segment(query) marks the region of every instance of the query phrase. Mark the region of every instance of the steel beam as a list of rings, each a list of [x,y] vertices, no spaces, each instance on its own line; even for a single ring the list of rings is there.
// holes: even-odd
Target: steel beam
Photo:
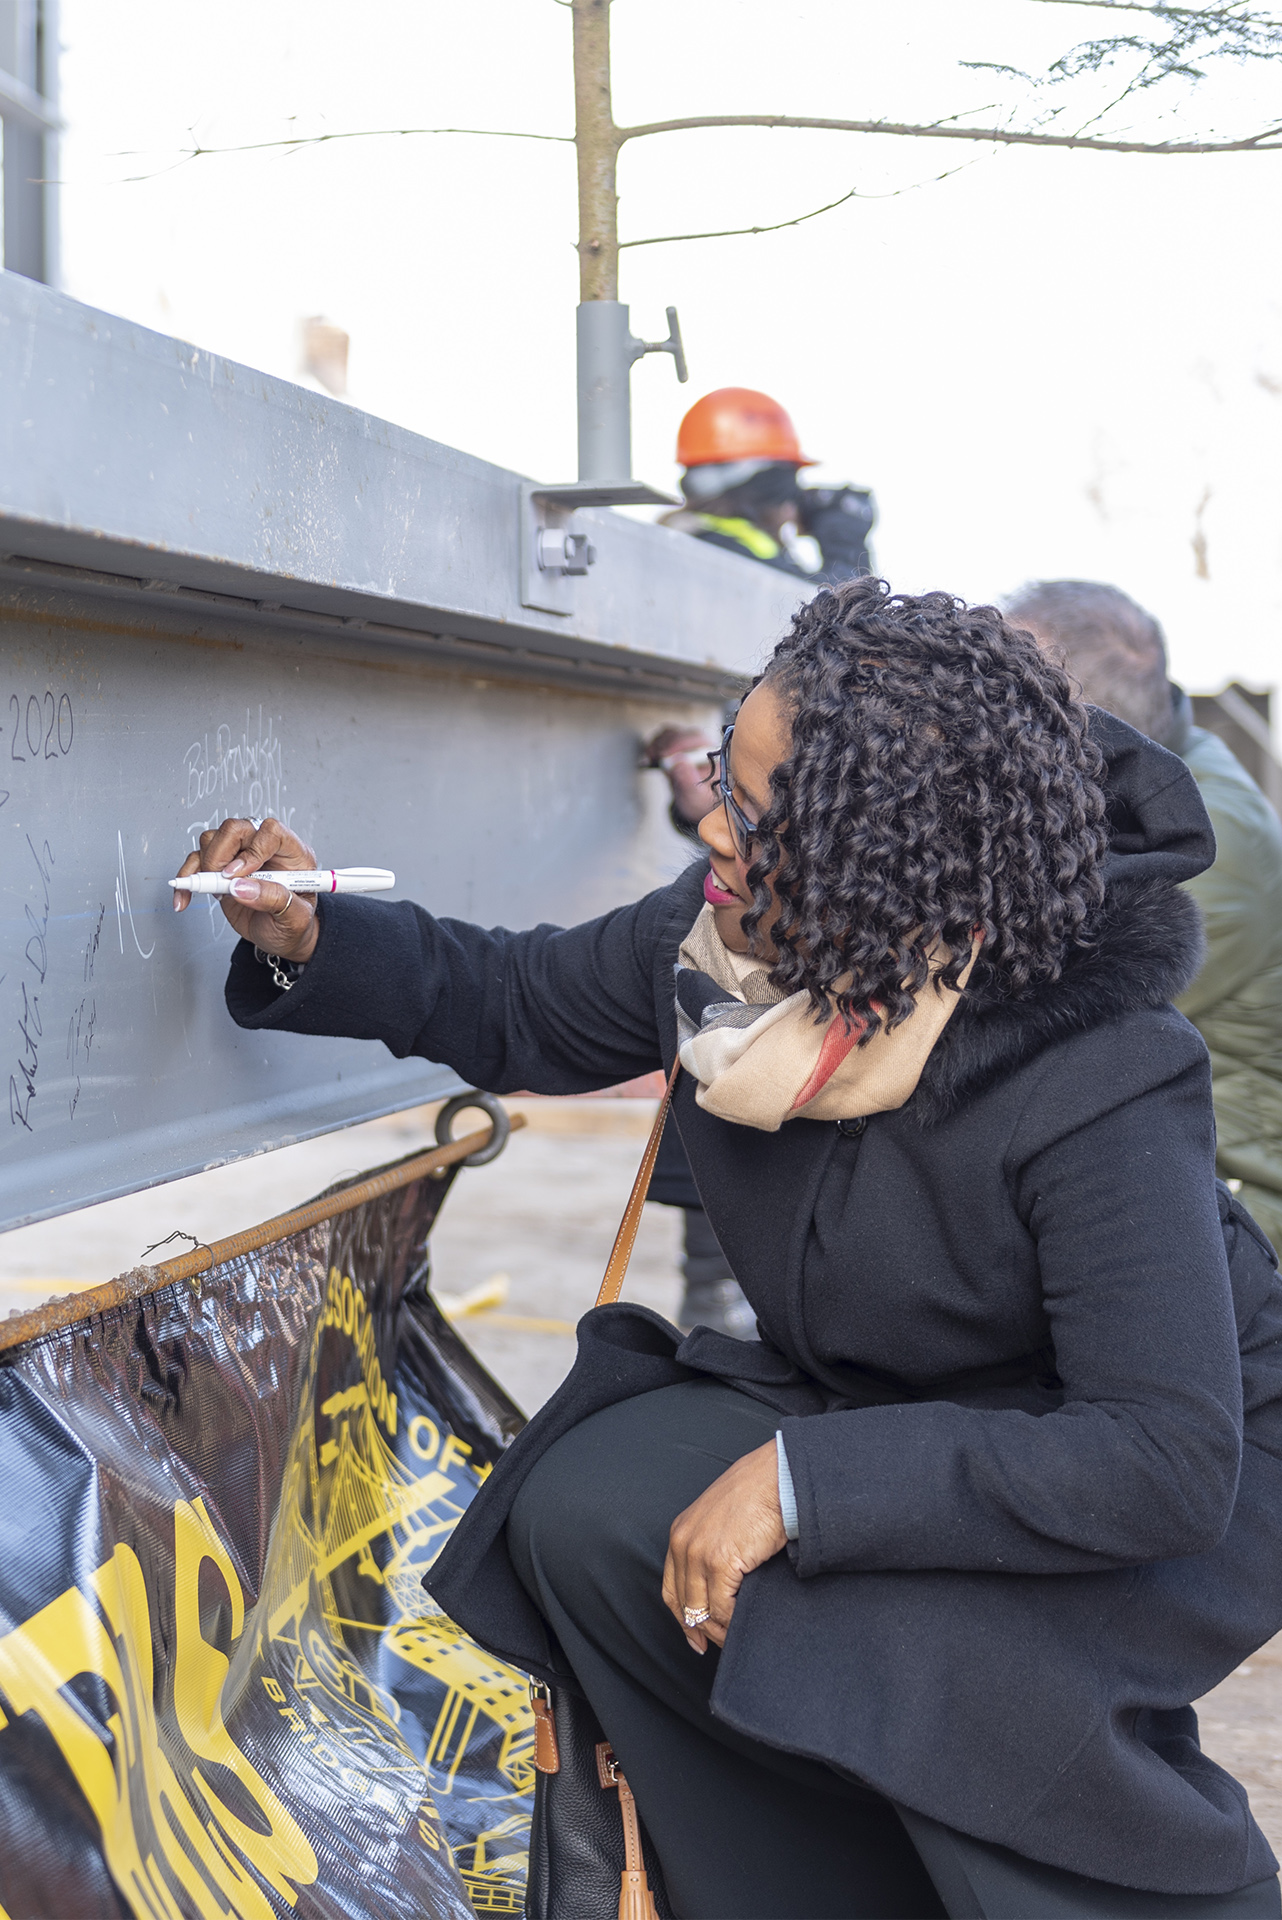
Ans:
[[[571,611],[559,615],[522,606],[522,477],[321,396],[14,278],[0,287],[0,549],[22,562],[49,561],[163,589],[186,589],[255,602],[262,611],[361,621],[430,650],[438,638],[481,642],[524,660],[569,663],[614,685],[620,672],[644,677],[649,687],[730,689],[752,671],[799,596],[789,578],[607,510],[577,508],[573,525],[588,531],[598,559],[587,575],[572,582]]]
[[[466,918],[517,925],[583,917],[629,899],[676,871],[689,852],[666,825],[663,782],[638,770],[638,740],[667,717],[695,715],[706,725],[761,660],[798,596],[796,582],[673,533],[604,511],[574,510],[597,555],[589,573],[564,579],[561,614],[522,605],[522,478],[317,395],[89,309],[14,275],[0,275],[0,1080],[0,1227],[36,1218],[451,1092],[455,1076],[427,1062],[395,1062],[376,1044],[240,1034],[220,997],[231,932],[206,904],[175,918],[163,883],[204,825],[231,813],[288,817],[328,864],[381,864],[397,870],[399,895]]]

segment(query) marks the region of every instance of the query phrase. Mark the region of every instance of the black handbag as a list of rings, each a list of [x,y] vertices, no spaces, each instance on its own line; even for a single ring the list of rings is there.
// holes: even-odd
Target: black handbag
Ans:
[[[658,1862],[640,1824],[633,1796],[605,1735],[586,1700],[565,1685],[554,1689],[532,1680],[531,1699],[536,1721],[535,1765],[536,1780],[525,1910],[526,1920],[616,1920],[674,1920]],[[674,1064],[605,1272],[595,1305],[614,1303],[620,1296],[680,1065]]]
[[[589,1703],[563,1685],[554,1691],[534,1682],[531,1691],[536,1718],[536,1781],[525,1911],[527,1920],[616,1920],[674,1920],[657,1860],[639,1822],[631,1792]]]

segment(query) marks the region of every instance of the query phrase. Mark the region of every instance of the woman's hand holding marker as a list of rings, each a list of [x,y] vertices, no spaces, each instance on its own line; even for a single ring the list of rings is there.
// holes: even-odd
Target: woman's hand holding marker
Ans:
[[[279,821],[268,817],[257,828],[251,820],[230,819],[200,835],[200,851],[189,854],[179,871],[179,878],[200,872],[221,873],[234,883],[230,893],[219,898],[223,913],[238,934],[261,949],[300,964],[309,960],[317,944],[316,895],[292,892],[272,881],[270,869],[315,871],[318,862],[313,851]],[[182,911],[191,903],[191,892],[175,889],[174,911]]]

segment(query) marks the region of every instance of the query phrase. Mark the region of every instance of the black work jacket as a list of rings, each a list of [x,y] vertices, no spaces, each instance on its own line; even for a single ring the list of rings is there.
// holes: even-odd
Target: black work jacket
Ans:
[[[426,1583],[441,1606],[488,1648],[530,1671],[554,1673],[558,1654],[508,1562],[503,1523],[524,1473],[550,1441],[602,1405],[702,1373],[724,1377],[778,1410],[798,1492],[800,1540],[746,1579],[714,1683],[712,1710],[751,1737],[827,1761],[944,1823],[1062,1868],[1157,1891],[1223,1893],[1271,1873],[1275,1863],[1238,1784],[1201,1754],[1189,1706],[1282,1625],[1282,1299],[1271,1249],[1216,1178],[1206,1047],[1169,1001],[1193,978],[1201,952],[1196,910],[1177,885],[1213,858],[1214,842],[1194,782],[1178,758],[1100,714],[1092,721],[1107,754],[1112,833],[1106,908],[1095,939],[1053,983],[1003,1002],[975,975],[908,1104],[857,1126],[796,1120],[769,1135],[707,1115],[682,1074],[675,1113],[710,1220],[759,1319],[760,1344],[678,1333],[652,1312],[622,1304],[586,1314],[575,1369],[498,1464]],[[233,956],[227,1004],[242,1025],[368,1037],[448,1063],[470,1083],[497,1091],[587,1092],[671,1064],[674,1054],[673,962],[701,902],[702,864],[666,888],[584,926],[513,933],[434,919],[410,903],[326,900],[317,954],[292,992],[279,995],[243,943]]]

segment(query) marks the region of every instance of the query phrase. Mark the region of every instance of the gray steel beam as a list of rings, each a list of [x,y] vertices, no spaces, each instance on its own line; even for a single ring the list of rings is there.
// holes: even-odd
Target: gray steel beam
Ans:
[[[49,561],[166,587],[235,596],[301,615],[320,613],[420,635],[425,648],[439,635],[603,673],[608,685],[620,670],[726,687],[752,671],[799,596],[787,577],[607,510],[576,509],[573,524],[588,531],[598,558],[587,576],[569,582],[571,611],[557,615],[521,605],[522,477],[311,392],[89,308],[25,281],[0,282],[0,551],[26,561]]]
[[[522,514],[535,507],[521,478],[314,394],[86,308],[18,276],[0,276],[0,1229],[445,1094],[458,1084],[447,1068],[392,1059],[376,1044],[240,1034],[221,1003],[230,934],[215,907],[174,917],[164,883],[203,826],[229,814],[277,813],[298,827],[324,863],[392,866],[399,896],[491,925],[574,920],[635,897],[679,868],[689,850],[667,827],[662,780],[637,769],[640,737],[677,711],[715,726],[718,703],[758,665],[799,595],[796,582],[666,530],[579,508],[569,516],[598,550],[590,573],[561,581],[562,615],[522,605]]]
[[[203,828],[228,815],[286,818],[329,864],[381,864],[397,872],[396,898],[418,898],[438,912],[510,926],[581,918],[638,895],[689,856],[664,824],[659,794],[638,771],[638,740],[673,711],[669,705],[461,673],[429,656],[365,654],[356,635],[341,649],[195,612],[167,594],[142,608],[67,591],[0,594],[0,1225],[12,1225],[456,1091],[453,1073],[421,1061],[395,1062],[380,1045],[239,1033],[224,1010],[221,989],[233,936],[214,902],[175,917],[165,883]]]

